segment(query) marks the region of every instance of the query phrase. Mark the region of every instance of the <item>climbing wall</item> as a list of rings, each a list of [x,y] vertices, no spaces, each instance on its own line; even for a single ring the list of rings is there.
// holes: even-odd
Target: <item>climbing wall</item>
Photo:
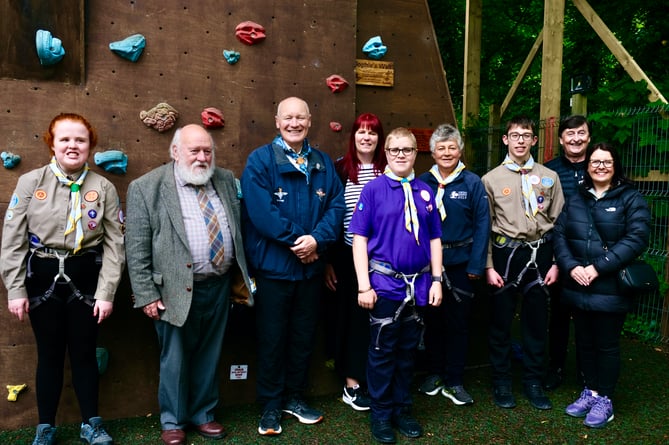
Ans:
[[[313,117],[309,140],[334,158],[345,153],[350,126],[357,112],[377,112],[388,130],[401,124],[423,131],[444,122],[454,122],[452,106],[425,1],[313,0],[294,2],[256,0],[164,0],[160,2],[137,0],[65,0],[61,1],[28,0],[0,5],[0,35],[8,48],[0,47],[6,57],[0,60],[0,150],[20,156],[22,161],[12,169],[0,168],[0,212],[3,216],[18,176],[48,162],[48,150],[41,138],[53,116],[63,111],[84,114],[99,131],[99,143],[94,153],[119,149],[128,156],[127,172],[118,174],[91,167],[114,181],[124,202],[128,182],[169,160],[168,148],[174,128],[161,132],[139,120],[141,111],[150,112],[157,103],[167,103],[179,113],[176,126],[200,122],[202,109],[213,106],[223,111],[225,127],[212,130],[217,146],[217,163],[240,175],[250,150],[271,140],[275,133],[274,116],[277,103],[287,96],[298,95],[308,102]],[[100,414],[108,419],[157,413],[158,352],[153,326],[140,311],[132,310],[130,286],[125,278],[117,294],[114,315],[101,326],[99,344],[109,351],[109,366],[101,378]],[[35,346],[29,322],[19,323],[0,305],[0,385],[27,383],[16,402],[0,402],[0,430],[36,423],[34,395]],[[254,400],[253,311],[238,307],[233,313],[221,363],[222,404]],[[356,86],[356,66],[368,57],[360,49],[368,39],[380,34],[389,50],[382,60],[394,64],[394,81],[389,85],[384,81]],[[62,42],[66,55],[55,65],[41,66],[33,43],[36,29],[47,29]],[[145,37],[146,45],[135,63],[112,52],[108,45],[139,33]],[[312,377],[321,392],[339,390],[334,373],[323,366],[325,355],[320,349],[314,358]],[[57,422],[77,422],[78,409],[67,374]],[[235,28],[246,20],[264,26],[266,39],[252,45],[243,44],[236,36]],[[249,364],[247,380],[230,381],[230,367],[235,364]],[[334,93],[325,81],[334,74],[348,81],[348,87]],[[224,50],[239,52],[239,61],[231,65],[222,54]],[[340,123],[343,131],[333,131],[330,123]],[[0,302],[7,296],[0,285]],[[430,156],[420,154],[427,164]]]

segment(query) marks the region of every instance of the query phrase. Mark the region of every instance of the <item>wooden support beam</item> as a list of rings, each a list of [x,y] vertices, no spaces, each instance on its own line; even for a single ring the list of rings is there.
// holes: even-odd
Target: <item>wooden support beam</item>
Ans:
[[[465,36],[464,61],[463,98],[463,128],[467,127],[467,120],[469,116],[478,117],[480,109],[480,71],[481,61],[482,9],[482,0],[467,0],[466,11]]]
[[[499,144],[501,137],[501,131],[499,130],[501,122],[500,106],[494,104],[489,107],[489,119],[488,148],[488,152],[486,170],[489,171],[500,163],[499,156],[500,153]]]
[[[508,106],[515,95],[531,64],[535,58],[543,42],[543,29],[537,37],[520,70],[509,90],[500,108],[500,117],[503,116]]]
[[[561,85],[562,77],[563,37],[565,0],[546,0],[544,10],[543,46],[542,59],[542,78],[540,104],[540,120],[547,123],[551,117],[559,120],[560,114]],[[552,151],[553,147],[546,147],[545,144],[557,141],[557,130],[555,129],[555,137],[547,137],[539,143],[538,159],[544,159],[543,153],[545,149]],[[542,132],[540,138],[544,136]]]
[[[571,98],[571,115],[580,115],[587,116],[587,96],[579,93],[574,93]]]
[[[650,92],[649,97],[649,101],[654,102],[659,100],[666,104],[667,100],[647,76],[628,52],[588,3],[586,0],[572,0],[574,4],[586,20],[622,66],[628,74],[634,81],[645,80]]]

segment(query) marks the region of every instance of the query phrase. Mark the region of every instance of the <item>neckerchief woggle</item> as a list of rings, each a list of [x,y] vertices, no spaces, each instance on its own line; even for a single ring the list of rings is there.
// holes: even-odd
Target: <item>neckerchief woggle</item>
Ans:
[[[81,244],[83,240],[83,229],[81,221],[82,217],[81,200],[81,194],[80,189],[89,170],[88,163],[84,164],[83,171],[77,180],[73,181],[69,179],[62,173],[57,164],[55,157],[51,157],[50,168],[60,183],[65,185],[70,188],[70,213],[68,217],[67,225],[64,234],[67,235],[75,231],[75,246],[72,253],[77,253],[81,248]]]
[[[439,170],[438,165],[433,165],[429,172],[435,177],[439,184],[435,199],[438,210],[442,221],[447,217],[443,202],[443,198],[445,193],[445,186],[455,180],[465,168],[465,164],[461,161],[458,161],[458,163],[454,170],[445,178],[443,178]]]
[[[417,212],[410,183],[415,177],[413,170],[406,178],[400,177],[392,172],[389,167],[386,167],[384,174],[391,179],[401,183],[404,194],[405,201],[404,202],[404,221],[405,227],[408,232],[413,232],[417,244],[420,245],[418,236],[419,234],[419,224]]]
[[[528,173],[534,166],[534,161],[531,155],[522,167],[512,160],[508,154],[507,154],[502,164],[508,169],[512,171],[521,173],[521,182],[525,208],[525,214],[530,218],[534,218],[538,210],[538,205],[536,196]]]
[[[296,153],[283,139],[280,135],[277,135],[273,142],[277,144],[283,148],[285,154],[293,159],[297,165],[299,171],[303,173],[306,177],[307,183],[309,183],[309,175],[307,157],[311,152],[311,148],[306,139],[303,142],[302,149],[300,153]]]

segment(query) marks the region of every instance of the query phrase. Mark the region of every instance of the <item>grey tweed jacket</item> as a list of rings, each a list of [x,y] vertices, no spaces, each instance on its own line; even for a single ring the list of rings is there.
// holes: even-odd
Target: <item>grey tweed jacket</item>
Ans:
[[[131,182],[128,187],[126,207],[126,231],[125,236],[127,264],[134,297],[134,308],[140,308],[161,298],[166,308],[161,315],[161,320],[176,326],[182,326],[185,322],[191,306],[193,287],[193,275],[192,260],[176,188],[173,163],[168,163],[149,172]],[[236,262],[243,275],[247,288],[251,289],[242,240],[240,221],[240,202],[233,172],[217,167],[212,178],[213,185],[221,200],[227,214],[234,244]]]

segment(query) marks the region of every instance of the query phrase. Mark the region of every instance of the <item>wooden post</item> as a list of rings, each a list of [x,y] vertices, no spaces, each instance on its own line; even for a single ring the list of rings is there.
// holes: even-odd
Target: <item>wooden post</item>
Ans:
[[[489,107],[489,125],[487,159],[487,171],[489,171],[497,165],[499,164],[499,143],[501,135],[499,129],[501,119],[500,106],[496,104],[494,104]]]
[[[561,83],[562,77],[563,35],[565,0],[546,0],[544,10],[543,46],[542,65],[542,79],[540,105],[540,121],[548,122],[551,117],[559,120],[560,114]],[[537,159],[543,159],[546,140],[540,140],[545,132],[539,132],[540,139]],[[555,133],[548,141],[557,141],[557,130],[553,129]]]
[[[470,116],[474,117],[478,117],[480,110],[480,64],[482,24],[482,0],[467,0],[466,11],[464,60],[463,99],[463,113],[462,120],[463,128],[467,129],[467,120]]]
[[[574,93],[571,98],[571,115],[580,115],[587,116],[587,96],[583,94],[578,93]]]

